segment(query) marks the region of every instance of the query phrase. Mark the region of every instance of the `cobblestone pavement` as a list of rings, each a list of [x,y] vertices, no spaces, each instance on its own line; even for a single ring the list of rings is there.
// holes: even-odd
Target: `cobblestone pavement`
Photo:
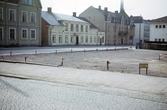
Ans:
[[[113,72],[130,73],[135,74],[139,74],[139,63],[148,63],[149,65],[148,71],[148,75],[153,76],[167,77],[167,58],[163,57],[162,56],[160,61],[159,58],[159,54],[167,54],[167,52],[166,51],[146,50],[135,50],[131,49],[133,50],[128,50],[110,51],[106,51],[82,52],[66,53],[62,53],[54,54],[56,53],[48,54],[28,55],[22,55],[8,56],[4,56],[4,60],[6,60],[19,61],[24,62],[25,57],[27,58],[27,62],[32,63],[38,63],[57,66],[61,64],[61,60],[62,56],[65,60],[64,61],[64,67],[69,67],[81,69],[86,69],[97,70],[106,71],[106,62],[109,61],[110,63],[109,67],[109,71]],[[141,69],[141,74],[145,74],[146,73],[145,69]],[[0,59],[2,59],[1,56]]]
[[[103,87],[97,87],[83,86],[69,85],[57,83],[48,82],[31,80],[25,80],[9,78],[4,77],[0,77],[0,109],[3,110],[110,110],[108,109],[117,110],[166,110],[167,108],[167,102],[163,97],[155,95],[147,95],[139,93],[127,92],[122,90],[114,89]]]

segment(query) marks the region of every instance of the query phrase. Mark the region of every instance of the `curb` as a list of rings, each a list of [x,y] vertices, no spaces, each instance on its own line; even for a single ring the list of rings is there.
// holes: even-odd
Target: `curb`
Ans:
[[[52,65],[47,65],[35,63],[29,63],[25,62],[13,61],[1,60],[0,61],[0,62],[7,63],[16,63],[23,64],[36,65],[43,66],[56,67],[60,67],[61,65],[56,66]]]
[[[110,51],[123,50],[129,50],[129,48],[121,48],[109,49],[108,48],[104,49],[101,50],[101,49],[92,50],[88,50],[84,49],[79,51],[75,51],[71,50],[72,51],[58,52],[56,49],[55,52],[45,52],[47,53],[43,52],[39,53],[36,51],[33,52],[35,53],[13,53],[11,52],[13,51],[9,51],[12,53],[7,54],[1,54],[2,57],[5,56],[20,55],[26,55],[33,54],[31,55],[36,54],[34,55],[41,54],[46,54],[57,53],[55,54],[62,53],[68,53],[81,52],[87,52],[100,51]]]

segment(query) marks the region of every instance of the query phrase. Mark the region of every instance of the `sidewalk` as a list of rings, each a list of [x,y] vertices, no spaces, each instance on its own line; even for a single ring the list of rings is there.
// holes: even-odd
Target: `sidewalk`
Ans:
[[[71,68],[55,67],[44,66],[34,65],[21,64],[5,63],[0,62],[0,76],[12,76],[37,80],[48,81],[62,83],[72,84],[76,85],[100,87],[107,87],[116,89],[120,89],[128,91],[138,92],[155,95],[160,95],[166,98],[167,98],[167,78],[154,77],[150,76],[141,75],[135,74],[126,74],[113,72],[89,70],[83,70]]]

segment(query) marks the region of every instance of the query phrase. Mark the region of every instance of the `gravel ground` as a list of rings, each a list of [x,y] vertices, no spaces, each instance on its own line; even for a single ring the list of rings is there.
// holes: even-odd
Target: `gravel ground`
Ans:
[[[68,67],[82,69],[88,69],[106,71],[106,62],[109,61],[110,63],[109,67],[109,71],[114,72],[119,72],[129,74],[129,73],[134,74],[139,74],[139,63],[148,63],[149,65],[148,71],[148,75],[152,76],[167,77],[167,56],[162,56],[160,61],[159,58],[159,54],[167,54],[167,52],[166,51],[146,50],[118,50],[116,51],[100,51],[84,52],[64,53],[57,53],[59,54],[54,53],[31,55],[21,55],[7,56],[3,56],[4,60],[19,61],[24,62],[25,57],[27,57],[27,62],[32,63],[38,63],[56,66],[60,65],[62,57],[64,58],[64,67]],[[143,68],[142,70],[141,68],[141,74],[145,75],[147,71]],[[0,59],[2,60],[2,56]]]

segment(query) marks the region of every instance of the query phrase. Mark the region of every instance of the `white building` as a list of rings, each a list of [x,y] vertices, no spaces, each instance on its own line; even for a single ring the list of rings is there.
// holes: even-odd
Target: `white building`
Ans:
[[[150,26],[148,22],[149,21],[144,20],[141,16],[134,16],[133,18],[135,26],[135,35],[133,39],[133,45],[135,45],[140,42],[142,45],[144,42],[145,41],[149,41],[150,33]]]
[[[76,13],[72,13],[74,14],[73,16],[61,14],[56,13],[52,13],[51,8],[48,8],[48,11],[42,11],[42,45],[54,46],[63,45],[104,45],[105,43],[105,34],[104,32],[100,32],[98,28],[94,27],[93,29],[91,25],[91,23],[80,19],[76,17]]]
[[[150,41],[163,42],[167,42],[167,16],[164,17],[156,19],[150,21]]]

